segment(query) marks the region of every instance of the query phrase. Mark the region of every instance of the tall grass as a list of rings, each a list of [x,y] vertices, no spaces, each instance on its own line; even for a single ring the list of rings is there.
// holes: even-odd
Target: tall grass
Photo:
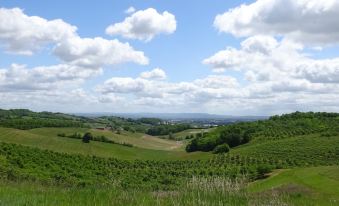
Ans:
[[[0,183],[0,205],[53,205],[80,205],[84,206],[89,205],[104,205],[163,206],[207,206],[211,205],[216,206],[222,206],[226,205],[237,206],[248,205],[259,206],[263,205],[286,206],[286,197],[281,196],[277,193],[266,193],[262,196],[254,195],[247,192],[247,182],[245,178],[232,179],[228,179],[217,177],[203,178],[197,177],[193,177],[179,187],[174,190],[169,191],[131,190],[125,190],[118,186],[114,186],[99,188],[94,187],[76,188],[49,187],[40,185],[36,183],[22,183],[4,182]]]

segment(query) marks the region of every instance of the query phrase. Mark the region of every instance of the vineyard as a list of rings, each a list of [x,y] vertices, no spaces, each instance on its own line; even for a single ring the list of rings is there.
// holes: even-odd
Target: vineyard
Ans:
[[[209,160],[165,161],[152,161],[154,160],[142,161],[138,160],[132,161],[127,161],[110,158],[101,158],[94,156],[68,155],[11,144],[1,143],[0,148],[2,178],[10,180],[39,180],[46,183],[68,185],[93,185],[120,184],[120,186],[128,188],[145,187],[155,189],[169,189],[173,186],[180,184],[184,180],[193,176],[200,177],[221,177],[230,178],[245,177],[250,180],[254,180],[262,177],[273,169],[289,168],[305,166],[334,165],[339,164],[339,155],[338,151],[328,154],[324,158],[320,157],[317,160],[315,157],[302,155],[293,159],[285,158],[258,158],[254,155],[217,155],[213,158]]]
[[[311,112],[307,113],[297,112],[280,116],[274,116],[267,120],[262,121],[248,122],[223,126],[192,140],[185,150],[189,152],[198,151],[212,151],[217,145],[228,144],[231,148],[251,142],[262,143],[271,140],[278,140],[303,135],[306,137],[313,134],[318,134],[323,137],[339,136],[339,114],[333,113],[315,113]]]
[[[0,149],[2,178],[10,180],[38,180],[45,183],[67,185],[76,185],[80,186],[91,185],[99,185],[120,184],[120,186],[128,188],[143,187],[155,189],[169,189],[174,186],[180,184],[182,180],[195,176],[204,177],[213,176],[234,178],[246,176],[251,179],[257,179],[274,168],[288,166],[286,162],[272,161],[265,159],[244,158],[239,156],[218,156],[210,160],[190,161],[127,161],[110,158],[101,158],[93,156],[70,155],[41,150],[12,144],[0,143]]]

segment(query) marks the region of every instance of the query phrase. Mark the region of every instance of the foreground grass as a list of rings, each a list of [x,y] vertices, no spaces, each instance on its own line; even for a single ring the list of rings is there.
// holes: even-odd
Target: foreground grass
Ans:
[[[246,183],[240,180],[236,181],[231,181],[226,179],[218,178],[200,179],[202,178],[193,178],[184,185],[172,191],[158,191],[136,190],[124,190],[118,187],[84,188],[67,188],[49,187],[36,184],[20,183],[22,184],[5,182],[0,182],[0,205],[56,205],[122,205],[133,206],[137,205],[144,206],[152,205],[167,206],[183,205],[192,206],[215,205],[234,205],[238,206],[245,205],[259,205],[271,203],[277,206],[283,205],[283,197],[269,196],[262,198],[259,196],[251,196],[245,189]]]
[[[140,159],[141,160],[169,160],[192,159],[208,159],[212,154],[199,152],[191,154],[181,151],[172,151],[158,150],[135,147],[128,147],[120,145],[92,141],[91,143],[87,144],[82,143],[81,140],[64,137],[58,137],[56,133],[63,131],[66,133],[79,132],[87,131],[87,129],[81,128],[66,128],[62,129],[58,128],[48,128],[29,130],[28,131],[8,128],[0,128],[0,141],[2,142],[19,144],[59,152],[72,154],[93,155],[101,157],[111,157],[128,160]],[[146,142],[153,141],[148,139],[144,141]],[[134,138],[133,136],[128,138]]]
[[[330,206],[339,205],[339,166],[331,166],[327,167],[323,167],[301,168],[286,170],[282,170],[274,172],[271,177],[267,178],[267,179],[255,182],[249,186],[249,190],[253,193],[264,194],[268,191],[272,193],[288,194],[296,205],[319,205]]]

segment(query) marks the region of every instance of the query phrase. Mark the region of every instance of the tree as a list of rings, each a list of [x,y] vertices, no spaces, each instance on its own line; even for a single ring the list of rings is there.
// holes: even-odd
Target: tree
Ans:
[[[82,139],[83,142],[85,143],[89,143],[91,139],[92,141],[93,139],[93,135],[91,133],[87,132],[88,133],[85,133]]]

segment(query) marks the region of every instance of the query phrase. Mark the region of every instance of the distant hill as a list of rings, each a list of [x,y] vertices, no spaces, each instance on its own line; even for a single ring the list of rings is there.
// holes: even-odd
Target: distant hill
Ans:
[[[25,109],[14,109],[6,110],[0,109],[0,126],[5,127],[21,129],[28,129],[44,127],[87,127],[84,123],[88,121],[88,119],[83,117],[79,117],[72,115],[60,113],[42,112],[35,112]]]
[[[187,120],[191,119],[194,120],[205,119],[226,120],[234,121],[241,120],[255,120],[266,119],[269,117],[265,116],[240,116],[222,115],[203,113],[75,113],[75,115],[78,115],[88,117],[112,116],[116,116],[120,117],[137,119],[142,118],[159,118],[165,120]]]

